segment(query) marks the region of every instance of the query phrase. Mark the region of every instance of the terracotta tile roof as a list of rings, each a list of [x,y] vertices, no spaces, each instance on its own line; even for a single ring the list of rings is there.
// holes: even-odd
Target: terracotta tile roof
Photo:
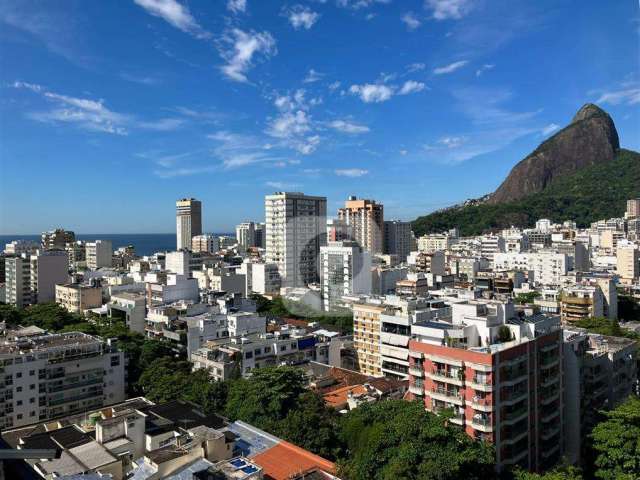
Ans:
[[[275,446],[251,458],[253,462],[262,467],[265,475],[265,479],[280,480],[288,480],[294,477],[301,472],[312,470],[315,468],[334,474],[336,469],[334,463],[303,449],[285,441],[283,441]]]
[[[352,392],[355,394],[363,394],[367,393],[367,389],[362,385],[356,385],[354,386],[348,386],[337,389],[323,395],[323,399],[326,405],[334,408],[339,410],[343,408],[347,403],[348,392]]]

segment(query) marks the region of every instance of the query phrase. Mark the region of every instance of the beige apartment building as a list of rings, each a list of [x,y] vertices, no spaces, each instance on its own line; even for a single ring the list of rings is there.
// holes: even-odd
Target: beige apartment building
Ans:
[[[176,202],[176,232],[177,242],[176,251],[184,248],[192,250],[192,237],[202,235],[202,206],[201,202],[193,198],[184,198]]]
[[[616,269],[617,273],[623,283],[631,283],[640,277],[640,250],[637,245],[630,244],[622,246],[623,245],[617,246],[616,257],[617,264]]]
[[[382,376],[381,364],[380,339],[380,319],[382,314],[391,313],[387,306],[379,304],[357,303],[353,305],[353,321],[354,329],[353,336],[357,362],[360,372],[367,375],[378,376]]]
[[[89,309],[98,308],[102,306],[102,288],[99,286],[76,284],[55,285],[55,301],[69,312],[74,313],[81,313]]]
[[[374,200],[358,199],[354,196],[350,196],[346,202],[345,207],[338,209],[338,218],[345,221],[351,228],[354,240],[360,244],[363,249],[373,254],[379,254],[383,253],[384,234],[384,218],[383,205],[375,202]]]

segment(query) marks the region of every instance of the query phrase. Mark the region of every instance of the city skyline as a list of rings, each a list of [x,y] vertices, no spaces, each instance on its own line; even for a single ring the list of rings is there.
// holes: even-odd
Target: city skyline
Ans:
[[[0,2],[0,114],[1,130],[0,234],[35,234],[61,225],[80,233],[172,233],[176,199],[196,197],[204,203],[203,231],[231,232],[237,223],[264,220],[263,197],[276,191],[296,191],[328,197],[327,214],[333,217],[350,194],[383,203],[386,217],[404,220],[492,191],[515,163],[568,121],[584,102],[594,102],[608,110],[616,122],[623,147],[639,149],[638,4],[581,2],[579,11],[572,2],[476,2],[469,0],[441,1],[304,1],[289,5],[268,2],[191,2],[134,0],[116,5],[69,1],[65,9],[49,4]]]

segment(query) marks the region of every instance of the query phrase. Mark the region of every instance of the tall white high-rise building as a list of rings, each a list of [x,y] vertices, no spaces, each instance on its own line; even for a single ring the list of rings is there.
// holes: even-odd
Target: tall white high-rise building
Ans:
[[[239,245],[246,250],[246,249],[256,246],[256,239],[255,226],[254,222],[245,222],[236,226],[236,239]]]
[[[265,197],[266,237],[266,262],[277,263],[283,287],[301,287],[319,281],[319,257],[320,247],[326,244],[326,197],[308,196],[298,192],[279,192]]]
[[[356,242],[352,241],[344,241],[340,242],[332,242],[320,248],[321,262],[321,287],[323,307],[324,311],[330,311],[341,305],[342,296],[354,294],[370,294],[372,284],[371,255]]]
[[[176,202],[176,217],[177,251],[184,248],[192,250],[192,237],[202,235],[202,211],[201,202],[193,198],[184,198]]]
[[[55,300],[55,284],[67,284],[69,279],[68,270],[68,257],[66,252],[61,250],[40,250],[35,253],[6,258],[6,303],[21,308],[31,304],[51,302]]]

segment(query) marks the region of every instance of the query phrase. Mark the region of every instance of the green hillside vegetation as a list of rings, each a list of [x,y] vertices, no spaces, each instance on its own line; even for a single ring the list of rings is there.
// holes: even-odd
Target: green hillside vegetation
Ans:
[[[486,204],[442,210],[419,218],[412,223],[416,236],[444,231],[458,226],[463,237],[512,226],[527,227],[533,226],[539,218],[548,218],[555,222],[559,222],[569,219],[584,227],[596,220],[622,216],[624,212],[627,199],[640,196],[640,153],[621,149],[614,161],[584,169],[573,175],[556,179],[543,192],[529,196],[517,201],[494,205]]]

